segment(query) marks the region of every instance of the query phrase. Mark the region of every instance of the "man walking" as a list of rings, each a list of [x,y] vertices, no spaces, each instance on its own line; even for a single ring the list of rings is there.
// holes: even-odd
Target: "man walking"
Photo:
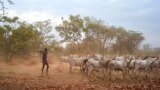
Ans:
[[[47,66],[46,71],[47,76],[48,75],[49,63],[48,65],[47,57],[48,51],[46,47],[43,52],[42,50],[42,64],[43,62],[42,69],[42,75],[43,73],[44,67]]]

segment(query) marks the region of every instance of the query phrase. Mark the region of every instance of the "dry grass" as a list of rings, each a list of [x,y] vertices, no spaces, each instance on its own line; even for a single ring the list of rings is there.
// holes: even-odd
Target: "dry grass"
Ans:
[[[0,84],[3,84],[4,83],[4,87],[1,87],[0,85],[0,89],[7,90],[6,88],[6,87],[10,87],[8,90],[11,90],[9,89],[14,87],[13,86],[15,85],[9,84],[11,86],[5,86],[6,85],[8,85],[5,81],[12,83],[13,82],[16,80],[17,81],[15,86],[18,86],[14,88],[17,90],[18,88],[22,89],[22,87],[17,87],[22,84],[23,88],[34,87],[43,87],[48,85],[50,86],[54,86],[73,85],[83,85],[92,84],[97,85],[101,84],[118,85],[122,86],[129,85],[131,86],[136,85],[140,85],[142,80],[141,75],[138,80],[132,79],[123,80],[122,77],[121,73],[117,75],[114,71],[113,76],[113,80],[111,81],[109,81],[108,76],[104,77],[99,72],[95,72],[95,75],[96,77],[90,82],[87,77],[86,77],[78,70],[77,69],[79,68],[75,68],[71,74],[69,71],[69,67],[67,63],[60,62],[57,57],[52,59],[50,58],[49,64],[50,66],[49,70],[49,74],[48,76],[44,74],[45,75],[41,75],[41,61],[39,57],[33,57],[35,58],[30,58],[30,60],[25,60],[17,59],[17,58],[11,62],[10,63],[0,62],[0,77],[2,80],[2,81],[0,80]],[[159,74],[154,73],[149,75],[151,76],[149,77],[155,78],[155,77],[159,79],[160,78]],[[94,75],[92,76],[93,78],[94,76]]]
[[[26,76],[33,77],[37,77],[41,76],[41,70],[42,64],[40,58],[38,61],[38,58],[35,58],[30,60],[24,61],[24,60],[22,61],[17,59],[12,61],[13,62],[8,63],[2,62],[0,62],[0,75],[6,75],[17,76],[21,76],[21,75],[25,77],[25,75],[26,73]],[[79,70],[76,70],[72,73],[70,73],[68,68],[68,64],[59,62],[55,60],[56,61],[49,61],[49,78],[53,78],[52,79],[54,82],[54,84],[67,84],[65,83],[72,84],[81,83],[81,74]],[[46,76],[45,74],[44,72],[44,76]]]

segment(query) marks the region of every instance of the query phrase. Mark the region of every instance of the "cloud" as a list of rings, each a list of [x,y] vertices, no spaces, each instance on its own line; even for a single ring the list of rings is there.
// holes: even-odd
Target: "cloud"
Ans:
[[[9,10],[8,12],[8,16],[12,17],[17,16],[18,16],[20,20],[25,21],[27,21],[29,23],[33,23],[38,21],[42,21],[50,19],[51,21],[51,23],[53,27],[52,33],[55,34],[55,38],[59,38],[57,39],[61,38],[58,36],[58,34],[54,28],[55,26],[61,23],[61,17],[56,16],[51,13],[43,11],[29,11],[19,12],[15,10]]]
[[[54,18],[52,15],[46,12],[42,12],[32,11],[27,11],[29,12],[25,12],[18,16],[21,18],[25,20],[26,21],[30,22],[43,21],[49,19],[53,20]]]
[[[50,19],[53,26],[55,26],[61,23],[61,17],[59,16],[57,16],[52,13],[47,12],[43,11],[29,11],[19,12],[15,10],[9,10],[8,12],[8,16],[12,17],[17,16],[18,16],[20,20],[27,21],[29,23],[33,23],[39,21],[44,21]]]

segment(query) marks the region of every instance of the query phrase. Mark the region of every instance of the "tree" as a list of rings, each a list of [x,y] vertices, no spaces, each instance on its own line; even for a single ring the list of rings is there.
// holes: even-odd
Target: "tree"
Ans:
[[[29,53],[35,50],[38,50],[36,49],[40,46],[36,44],[37,38],[38,36],[39,38],[39,34],[33,29],[35,28],[31,27],[33,26],[24,22],[22,23],[21,23],[19,27],[15,30],[12,31],[11,42],[13,46],[12,45],[13,50],[11,51],[15,53],[13,54],[21,54],[23,51],[23,54],[31,54]]]
[[[103,21],[95,19],[95,18],[86,17],[84,18],[85,26],[85,30],[84,28],[85,36],[85,41],[87,45],[87,42],[92,41],[92,42],[94,41],[98,44],[93,43],[96,45],[98,45],[99,49],[99,53],[104,54],[105,54],[106,49],[112,44],[116,34],[116,29],[112,26],[105,25]]]
[[[152,49],[149,44],[144,44],[142,50],[143,56],[148,56],[153,54],[152,51]]]
[[[1,39],[2,40],[1,43],[1,48],[4,53],[5,53],[7,60],[10,60],[11,56],[12,56],[11,53],[12,48],[13,44],[12,46],[11,41],[12,37],[11,39],[12,33],[12,32],[16,27],[17,23],[18,25],[17,19],[18,21],[18,17],[11,18],[4,16],[3,16],[1,20],[2,25],[1,28],[2,32],[0,33],[2,34]]]
[[[74,15],[70,15],[68,20],[63,20],[62,18],[62,23],[56,26],[56,28],[55,28],[59,33],[62,38],[62,42],[71,42],[75,43],[75,44],[79,49],[80,51],[80,46],[79,48],[80,44],[81,40],[82,42],[83,36],[82,38],[83,24],[83,19],[78,15],[72,16]]]
[[[0,31],[1,29],[0,34],[1,34],[0,39],[0,49],[6,57],[7,61],[11,61],[13,55],[20,54],[23,52],[23,54],[29,54],[33,49],[34,51],[34,47],[39,47],[34,43],[36,43],[36,39],[39,38],[39,33],[35,30],[34,30],[33,26],[25,22],[20,22],[18,19],[18,17],[8,18],[10,17],[3,16],[1,22],[3,22],[1,27],[0,25]]]
[[[35,22],[34,25],[34,29],[38,32],[40,36],[38,40],[37,38],[37,40],[40,46],[39,48],[41,48],[50,47],[48,46],[54,43],[52,42],[56,42],[54,40],[54,36],[55,35],[51,34],[52,28],[51,24],[51,20],[44,20],[46,21]]]
[[[3,11],[0,13],[0,17],[2,15],[2,16],[6,14],[7,14],[6,11],[7,8],[6,8],[4,4],[5,4],[6,1],[10,4],[13,5],[14,4],[12,0],[4,0],[0,0],[0,4],[1,6],[0,11]],[[1,14],[1,13],[2,13],[3,14]]]
[[[125,54],[132,54],[137,50],[138,50],[139,45],[144,39],[145,38],[141,35],[143,34],[135,31],[128,31],[123,28],[124,27],[120,27],[118,28],[117,29],[116,41],[115,45],[114,43],[112,47],[114,51],[120,54],[120,55]]]
[[[100,46],[102,46],[102,42],[101,42],[103,38],[102,32],[106,29],[106,27],[103,22],[103,21],[95,19],[96,18],[84,17],[84,24],[85,30],[84,28],[85,37],[83,41],[85,42],[83,42],[85,47],[86,47],[86,49],[91,47],[92,48],[96,48],[96,51],[99,51],[95,53],[99,53],[101,51],[102,47]],[[93,43],[93,47],[92,45]]]
[[[120,54],[133,54],[138,48],[140,44],[144,39],[142,33],[130,30],[126,30],[125,28],[121,27],[117,27],[106,25],[102,20],[98,20],[94,18],[88,17],[89,16],[81,18],[79,15],[73,16],[71,15],[68,20],[63,20],[62,18],[62,23],[57,26],[56,25],[56,29],[60,34],[61,38],[62,36],[62,41],[69,42],[71,43],[66,47],[72,49],[72,51],[76,51],[78,49],[74,49],[76,44],[79,50],[78,50],[80,53],[80,49],[83,53],[83,50],[87,52],[93,51],[91,52],[97,53],[106,54],[106,51],[109,51],[112,47],[112,52],[114,52]],[[75,45],[72,44],[75,43]]]

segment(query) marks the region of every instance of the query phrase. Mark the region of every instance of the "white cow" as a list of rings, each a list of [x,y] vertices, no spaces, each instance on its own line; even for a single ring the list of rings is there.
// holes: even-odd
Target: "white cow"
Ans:
[[[140,70],[144,70],[145,74],[145,76],[147,76],[147,72],[151,70],[152,68],[151,67],[153,63],[158,59],[156,58],[147,58],[144,60],[138,59],[140,60],[135,60],[134,65],[134,72],[136,75],[136,72]]]
[[[96,60],[96,59],[92,57],[88,59],[84,62],[85,68],[85,72],[90,79],[90,77],[92,72],[95,71],[101,71],[101,69],[104,75],[104,73],[103,69],[105,68],[105,63],[103,63],[103,61]]]
[[[86,57],[70,57],[68,60],[69,64],[69,68],[70,72],[72,72],[72,68],[75,66],[81,67],[80,68],[81,71],[83,68],[83,63],[85,59],[86,61]]]

